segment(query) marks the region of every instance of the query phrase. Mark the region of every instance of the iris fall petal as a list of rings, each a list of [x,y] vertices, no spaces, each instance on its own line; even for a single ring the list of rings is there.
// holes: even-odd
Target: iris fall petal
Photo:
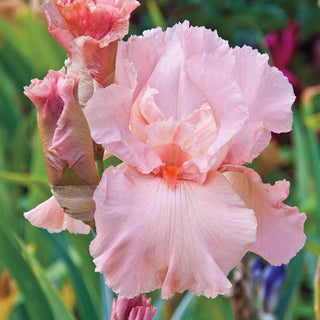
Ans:
[[[190,289],[196,294],[211,297],[224,293],[231,286],[226,276],[255,241],[256,221],[252,210],[248,209],[221,173],[211,173],[203,186],[191,181],[180,181],[172,188],[163,178],[153,175],[144,175],[124,165],[117,168],[109,168],[104,174],[99,187],[95,190],[97,235],[90,246],[90,251],[96,265],[96,270],[104,273],[108,285],[122,296],[133,297],[142,292],[148,292],[162,287],[162,297],[169,298],[175,293]]]
[[[303,228],[306,217],[304,213],[300,214],[297,207],[290,207],[282,202],[288,197],[290,183],[284,180],[276,182],[274,186],[262,183],[261,179],[257,173],[250,169],[242,167],[232,169],[237,171],[228,171],[224,173],[234,189],[244,201],[248,207],[254,210],[257,218],[257,239],[252,251],[260,255],[270,263],[274,265],[279,265],[288,263],[305,244],[306,237],[303,231]]]
[[[54,197],[51,198],[37,206],[37,207],[24,214],[25,218],[30,221],[31,224],[38,227],[44,228],[53,233],[56,232],[60,232],[63,230],[67,230],[72,233],[88,234],[90,231],[90,227],[82,222],[78,220],[70,218],[67,214],[65,214],[58,204]]]

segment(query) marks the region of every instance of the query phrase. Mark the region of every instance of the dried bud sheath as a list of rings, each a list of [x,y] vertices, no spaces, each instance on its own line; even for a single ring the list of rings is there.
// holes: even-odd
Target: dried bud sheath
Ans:
[[[51,190],[60,207],[71,217],[82,221],[87,224],[91,225],[94,218],[95,207],[95,203],[92,197],[96,186],[81,185],[79,186],[53,186]]]

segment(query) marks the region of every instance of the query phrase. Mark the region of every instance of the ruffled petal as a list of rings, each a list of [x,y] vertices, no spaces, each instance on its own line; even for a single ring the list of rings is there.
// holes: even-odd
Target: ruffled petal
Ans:
[[[116,65],[116,82],[122,85],[134,89],[133,100],[134,101],[142,90],[146,85],[156,66],[165,48],[164,36],[161,28],[144,31],[143,36],[131,36],[127,42],[119,41],[118,47]],[[136,74],[136,79],[132,79],[131,75],[133,69]]]
[[[43,5],[43,9],[47,20],[49,25],[49,26],[48,30],[53,37],[63,46],[68,53],[70,53],[72,49],[72,42],[74,38],[73,34],[69,32],[67,28],[63,18],[60,13],[58,9],[55,5],[53,1],[49,1]]]
[[[165,119],[162,113],[159,109],[155,102],[154,97],[158,92],[157,90],[148,87],[143,94],[140,94],[139,98],[135,102],[132,107],[130,118],[130,130],[134,136],[142,142],[147,143],[148,141],[148,136],[146,131],[147,127],[154,122],[161,121]]]
[[[231,52],[222,56],[218,53],[192,57],[186,64],[186,69],[189,76],[203,94],[205,99],[212,109],[213,115],[217,128],[216,138],[206,152],[184,164],[184,170],[195,175],[207,172],[212,169],[216,169],[224,159],[229,149],[229,145],[233,137],[240,131],[248,117],[248,112],[242,97],[241,91],[237,83],[232,79],[235,60]]]
[[[144,32],[142,37],[132,36],[127,43],[122,42],[119,46],[116,77],[120,84],[122,84],[123,67],[118,68],[118,64],[122,64],[122,61],[128,61],[132,63],[137,72],[137,85],[133,98],[135,99],[146,85],[158,90],[159,94],[155,98],[157,104],[166,118],[172,117],[176,120],[190,114],[200,107],[204,103],[202,92],[193,84],[192,79],[187,74],[184,67],[186,61],[195,55],[207,53],[214,51],[222,55],[230,49],[227,42],[218,37],[217,33],[204,28],[190,27],[187,21],[182,24],[177,24],[173,28],[169,28],[163,33],[160,28]]]
[[[118,41],[124,37],[127,33],[129,28],[129,21],[130,13],[140,4],[134,0],[85,0],[69,1],[51,0],[43,6],[45,14],[49,24],[49,31],[66,50],[68,54],[68,58],[67,62],[68,68],[74,70],[80,74],[79,97],[80,104],[84,105],[92,95],[95,89],[100,86],[104,87],[114,82],[114,77],[115,61]]]
[[[103,89],[99,89],[89,101],[84,111],[89,125],[92,137],[96,143],[102,144],[108,151],[137,169],[144,173],[148,173],[159,167],[162,163],[157,153],[149,146],[141,142],[132,135],[129,128],[131,105],[132,107],[132,90],[116,85],[112,85]]]
[[[269,184],[263,184],[258,174],[252,170],[244,167],[237,167],[227,166],[222,170],[227,170],[224,174],[231,184],[234,189],[245,202],[249,208],[253,209],[256,215],[258,224],[257,227],[257,239],[252,251],[260,255],[270,263],[274,265],[279,265],[288,263],[305,244],[306,237],[303,230],[306,217],[305,213],[300,214],[297,207],[291,207],[283,203],[289,193],[289,182],[284,180],[276,182],[273,186]]]
[[[290,131],[292,126],[292,114],[291,107],[295,99],[292,87],[285,76],[279,70],[274,67],[270,67],[268,63],[268,56],[265,54],[261,54],[255,49],[245,46],[241,48],[236,47],[233,51],[236,60],[233,78],[237,81],[242,93],[242,95],[249,112],[249,117],[242,129],[233,140],[232,147],[224,163],[230,163],[241,164],[245,162],[250,162],[261,153],[263,149],[267,146],[271,138],[271,131],[278,133]]]
[[[70,57],[72,54],[72,41],[77,38],[82,37],[87,37],[96,41],[101,48],[107,46],[112,42],[121,39],[127,34],[129,26],[129,21],[130,13],[140,4],[134,0],[125,0],[121,1],[115,0],[108,1],[102,0],[94,1],[90,0],[68,1],[64,1],[52,0],[43,6],[49,25],[49,31],[61,44],[67,51]]]
[[[59,206],[54,197],[51,197],[46,201],[40,204],[35,208],[30,211],[25,213],[24,216],[34,226],[43,228],[47,229],[50,233],[60,232],[64,230],[67,230],[72,233],[88,234],[90,231],[90,227],[79,220],[73,219],[66,215],[63,211]]]
[[[90,251],[96,265],[96,270],[105,274],[107,283],[114,291],[125,297],[133,297],[141,293],[152,291],[157,288],[162,288],[162,297],[169,298],[176,292],[182,292],[188,289],[199,295],[214,297],[225,292],[231,285],[225,275],[236,265],[255,241],[256,221],[253,211],[247,208],[220,172],[211,172],[203,186],[191,181],[179,180],[175,186],[171,186],[162,178],[153,174],[143,175],[125,165],[121,165],[116,168],[107,169],[94,195],[97,210],[95,214],[97,230],[97,235],[90,245]]]

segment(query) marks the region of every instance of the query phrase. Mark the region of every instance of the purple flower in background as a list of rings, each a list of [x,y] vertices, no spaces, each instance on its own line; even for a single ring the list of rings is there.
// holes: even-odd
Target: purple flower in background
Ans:
[[[251,279],[252,291],[254,296],[253,300],[256,300],[256,304],[255,306],[259,316],[259,319],[274,319],[274,313],[278,305],[280,298],[282,288],[285,280],[286,272],[284,265],[278,266],[273,266],[269,264],[264,262],[262,258],[258,258],[254,260],[251,269]]]
[[[253,285],[258,284],[259,281],[261,281],[262,276],[265,265],[262,259],[261,258],[257,258],[253,263],[251,269],[251,275],[253,283]]]
[[[274,312],[278,304],[281,292],[285,278],[286,274],[285,267],[284,265],[278,266],[271,266],[269,263],[265,268],[263,274],[263,290],[262,294],[263,300],[264,311],[270,313]]]
[[[270,52],[274,65],[283,72],[283,73],[288,79],[294,88],[295,94],[299,97],[302,90],[302,85],[300,81],[290,70],[291,65],[300,43],[300,27],[298,23],[294,20],[290,20],[287,25],[284,29],[280,31],[270,32],[266,35],[265,40]]]

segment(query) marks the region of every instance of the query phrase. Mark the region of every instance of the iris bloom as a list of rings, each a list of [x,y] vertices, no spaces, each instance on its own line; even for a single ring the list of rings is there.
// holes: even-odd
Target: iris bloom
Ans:
[[[98,183],[98,178],[93,155],[93,145],[88,125],[81,107],[77,98],[77,94],[79,79],[74,73],[65,74],[65,69],[59,71],[49,71],[48,75],[42,80],[34,79],[29,87],[25,87],[25,93],[35,105],[37,109],[38,123],[49,181],[53,192],[60,205],[69,215],[88,222],[92,221],[95,207],[92,197],[93,191]],[[75,220],[68,216],[62,211],[53,197],[24,215],[33,225],[46,228],[52,231],[59,231],[66,229],[72,232],[88,233],[90,229],[81,222]]]
[[[151,298],[147,298],[144,294],[130,299],[122,297],[113,300],[112,311],[111,316],[111,320],[152,320],[156,312],[156,308],[151,305]]]
[[[75,70],[81,74],[79,97],[81,104],[85,104],[88,99],[96,88],[101,86],[104,87],[113,82],[113,74],[118,40],[122,39],[128,32],[130,13],[140,4],[135,0],[53,0],[43,6],[49,25],[49,31],[60,43],[67,51],[69,60],[67,64],[69,68]]]
[[[269,316],[271,320],[275,317],[271,315],[276,309],[279,302],[282,288],[285,281],[286,275],[285,265],[277,266],[272,266],[269,264],[265,264],[261,258],[257,258],[254,262],[251,269],[252,273],[251,275],[252,281],[251,285],[252,285],[253,292],[256,296],[251,298],[257,302],[256,308],[261,315],[259,316],[264,319],[262,315],[266,317]]]
[[[197,295],[212,297],[226,292],[231,285],[226,276],[248,250],[255,252],[273,264],[287,263],[305,243],[303,228],[306,214],[299,214],[298,209],[283,204],[289,193],[289,183],[281,180],[273,186],[263,183],[257,173],[241,165],[253,161],[269,143],[272,131],[277,133],[290,131],[292,123],[291,106],[295,98],[291,86],[279,70],[268,65],[268,57],[249,47],[232,48],[214,32],[205,28],[191,27],[185,22],[163,32],[159,29],[147,31],[140,37],[131,37],[129,41],[119,43],[116,70],[117,83],[97,91],[89,101],[85,111],[93,139],[104,146],[106,150],[123,160],[123,164],[106,170],[95,192],[97,235],[89,247],[98,271],[105,274],[107,284],[116,292],[127,298],[162,287],[162,298],[169,298],[175,293],[189,289]]]

